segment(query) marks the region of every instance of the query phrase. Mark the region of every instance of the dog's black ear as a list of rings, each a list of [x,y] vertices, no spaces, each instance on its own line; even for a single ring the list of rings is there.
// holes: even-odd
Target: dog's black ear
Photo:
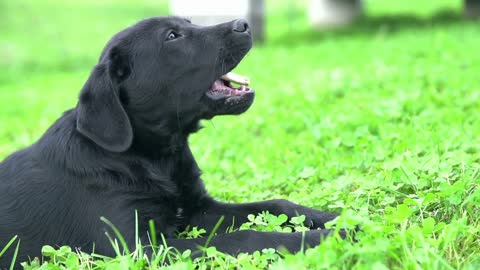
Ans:
[[[126,75],[124,70],[121,70],[115,67],[117,55],[114,58],[106,59],[95,67],[86,83],[81,91],[79,101],[77,105],[77,130],[82,134],[90,139],[98,145],[109,151],[118,152],[126,151],[130,146],[132,142],[133,136],[132,126],[119,98],[119,94],[116,86],[118,79],[114,76],[118,75],[122,77]]]

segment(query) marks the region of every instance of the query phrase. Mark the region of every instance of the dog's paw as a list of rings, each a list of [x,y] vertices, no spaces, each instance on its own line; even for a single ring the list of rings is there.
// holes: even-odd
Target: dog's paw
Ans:
[[[339,214],[328,213],[324,212],[316,211],[310,215],[306,216],[305,222],[305,226],[311,229],[324,229],[326,228],[325,223],[326,223],[335,219],[340,216],[339,215]]]

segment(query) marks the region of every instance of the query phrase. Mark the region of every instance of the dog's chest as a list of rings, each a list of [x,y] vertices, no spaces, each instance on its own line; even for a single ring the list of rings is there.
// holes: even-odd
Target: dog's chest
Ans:
[[[161,231],[167,234],[184,226],[189,219],[189,215],[195,211],[198,206],[201,199],[206,193],[202,182],[200,179],[200,172],[190,152],[187,148],[185,151],[175,156],[156,159],[145,159],[139,158],[129,161],[129,171],[121,174],[129,184],[117,185],[112,189],[116,189],[115,201],[124,201],[118,205],[122,214],[131,216],[131,212],[138,211],[139,217],[144,221],[140,223],[148,224],[148,220],[154,220],[157,228]]]
[[[160,160],[147,163],[143,163],[141,167],[135,170],[135,175],[139,178],[137,180],[144,191],[150,194],[154,202],[159,200],[168,205],[169,210],[174,210],[176,216],[182,216],[189,207],[197,202],[205,192],[204,186],[200,178],[200,172],[195,163],[187,162],[184,160]]]
[[[169,159],[165,160],[156,160],[142,163],[137,165],[132,171],[136,178],[138,184],[149,190],[163,195],[164,196],[172,198],[177,197],[184,197],[189,195],[191,188],[195,188],[195,183],[199,181],[199,172],[191,166],[185,166],[185,162],[179,161],[175,159]]]

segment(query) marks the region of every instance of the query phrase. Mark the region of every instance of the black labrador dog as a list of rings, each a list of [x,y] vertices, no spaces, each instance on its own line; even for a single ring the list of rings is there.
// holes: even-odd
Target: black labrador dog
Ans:
[[[190,239],[177,239],[174,233],[184,230],[188,225],[201,227],[210,232],[223,215],[224,221],[210,243],[222,252],[235,255],[240,252],[251,252],[262,249],[283,247],[292,252],[300,251],[305,246],[314,246],[332,232],[324,228],[324,223],[338,216],[322,212],[283,200],[238,204],[222,203],[209,196],[200,178],[201,173],[188,146],[188,136],[198,130],[200,119],[210,119],[216,115],[240,114],[246,111],[254,101],[254,91],[247,86],[235,87],[222,76],[236,67],[252,46],[251,30],[244,19],[208,27],[199,27],[180,17],[157,17],[141,21],[117,34],[109,41],[80,93],[77,106],[63,114],[36,143],[7,157],[0,165],[0,247],[4,245],[16,234],[21,240],[18,261],[24,261],[40,255],[41,247],[47,244],[55,246],[68,245],[89,253],[94,246],[97,254],[115,255],[104,231],[110,229],[99,217],[105,217],[117,227],[131,246],[135,243],[135,211],[138,211],[139,230],[142,241],[148,243],[148,220],[155,221],[158,235],[163,235],[168,245],[182,251],[190,248],[195,253],[206,242],[206,238]],[[278,214],[285,213],[290,217],[305,215],[307,225],[313,229],[305,233],[260,232],[247,230],[224,233],[228,227],[234,227],[246,222],[248,214],[257,214],[263,211]],[[11,259],[12,250],[0,260],[1,267],[7,267]]]

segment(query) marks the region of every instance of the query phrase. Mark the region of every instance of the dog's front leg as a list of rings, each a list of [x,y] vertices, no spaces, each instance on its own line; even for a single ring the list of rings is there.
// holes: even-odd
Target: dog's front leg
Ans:
[[[317,246],[323,239],[332,233],[332,230],[313,230],[305,232],[286,233],[272,232],[263,232],[248,230],[238,231],[231,233],[217,235],[211,238],[211,242],[207,243],[208,237],[204,237],[192,239],[166,239],[166,243],[168,247],[172,247],[178,251],[182,252],[188,249],[192,251],[192,258],[201,256],[203,251],[202,247],[213,246],[219,251],[235,256],[240,253],[252,253],[255,251],[260,251],[266,248],[273,248],[277,250],[283,248],[292,253],[296,253],[303,250],[304,248]],[[344,237],[343,232],[340,232],[340,236]]]
[[[247,216],[250,214],[258,214],[264,211],[267,211],[275,215],[286,214],[289,218],[301,215],[306,215],[305,225],[312,229],[320,228],[325,229],[325,223],[332,220],[339,215],[323,212],[296,204],[286,200],[271,200],[259,202],[236,204],[219,202],[209,198],[202,203],[202,207],[192,214],[189,223],[192,226],[197,226],[208,231],[212,229],[222,216],[225,218],[219,228],[219,232],[224,232],[228,228],[237,228],[242,224],[248,221]]]

